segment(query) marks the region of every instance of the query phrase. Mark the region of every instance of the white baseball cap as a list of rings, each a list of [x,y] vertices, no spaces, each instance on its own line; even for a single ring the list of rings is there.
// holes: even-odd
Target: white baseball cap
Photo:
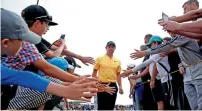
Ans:
[[[126,66],[130,68],[131,68],[135,67],[135,64],[133,63],[131,63]]]

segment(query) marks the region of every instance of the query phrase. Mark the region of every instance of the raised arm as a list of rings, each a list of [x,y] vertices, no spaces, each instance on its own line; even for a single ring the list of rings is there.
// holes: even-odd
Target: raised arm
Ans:
[[[170,18],[169,19],[169,20],[179,22],[179,23],[184,22],[190,21],[194,19],[196,19],[202,16],[202,8],[197,10],[193,10],[189,12],[188,12],[185,14],[181,16]]]
[[[190,32],[195,33],[202,34],[202,20],[198,20],[200,21],[196,21],[191,23],[181,23],[179,27],[179,31]]]
[[[143,68],[146,67],[153,62],[155,61],[153,60],[157,57],[156,56],[152,56],[154,57],[150,58],[147,60],[136,66],[130,70],[128,70],[122,73],[121,76],[122,77],[128,77],[130,74],[135,73],[136,73]],[[141,73],[143,73],[142,75],[144,76],[146,74],[144,73],[143,74],[144,71]]]
[[[83,64],[88,65],[88,62],[90,64],[94,64],[95,60],[94,62],[94,58],[90,57],[85,57],[78,54],[72,52],[66,49],[63,49],[62,54],[63,55],[73,57],[79,59]],[[54,45],[52,45],[51,48],[52,50],[56,50],[58,47]]]

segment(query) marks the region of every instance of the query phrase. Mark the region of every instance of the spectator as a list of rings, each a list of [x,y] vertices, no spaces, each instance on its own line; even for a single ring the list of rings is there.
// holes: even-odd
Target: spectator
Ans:
[[[144,88],[142,84],[141,86],[142,82],[141,78],[140,78],[136,80],[130,79],[129,78],[130,84],[130,93],[129,97],[132,98],[133,97],[134,110],[141,110],[142,109],[142,105],[143,91],[144,89],[142,88]],[[133,64],[129,64],[127,70],[134,68],[136,66]]]
[[[161,110],[161,108],[170,109],[170,100],[173,99],[173,93],[172,95],[173,90],[172,89],[172,85],[170,81],[172,80],[172,76],[169,74],[170,70],[170,66],[168,62],[168,57],[166,56],[161,58],[159,54],[155,54],[150,56],[151,58],[155,56],[159,56],[156,58],[157,62],[155,63],[151,63],[149,66],[150,74],[152,74],[150,85],[151,88],[155,99],[157,101],[158,106],[158,110]],[[150,40],[148,44],[149,46],[150,44],[151,48],[157,47],[161,44],[163,40],[158,36],[153,36]],[[162,92],[163,96],[164,97],[160,99],[161,92]],[[158,84],[159,77],[161,80],[160,84]],[[164,102],[165,103],[158,102],[160,100],[160,101],[163,100]],[[162,89],[160,88],[162,85]]]
[[[52,21],[52,16],[50,16],[46,10],[41,6],[37,5],[31,5],[27,7],[22,11],[22,16],[25,20],[28,25],[29,29],[40,36],[41,36],[46,33],[49,26],[53,26],[58,25],[57,23],[53,22]],[[36,46],[40,53],[45,54],[43,55],[47,58],[52,58],[56,56],[60,56],[64,48],[65,44],[65,40],[61,39],[60,38],[60,42],[63,44],[56,50],[54,51],[49,51],[47,47],[51,47],[44,44],[50,44],[42,38],[41,42],[38,44]],[[29,65],[23,70],[28,70],[33,72],[37,72],[39,70],[33,65]],[[35,26],[36,24],[40,24],[41,20],[42,21],[46,21],[41,24],[46,24],[46,27],[44,28],[36,28]],[[52,109],[48,109],[52,107],[52,108],[55,106],[51,105],[46,106],[47,110],[51,110]],[[54,101],[55,105],[57,103],[56,100]],[[40,21],[37,21],[36,18],[40,20]],[[54,80],[56,79],[52,78],[50,78]],[[56,98],[55,95],[54,97]]]
[[[157,106],[153,98],[153,97],[149,84],[144,84],[143,87],[144,85],[143,98],[143,102],[142,104],[143,110],[153,110],[157,109]],[[143,83],[148,81],[149,79],[150,81],[151,76],[150,78],[148,67],[145,67],[141,69],[141,73],[146,73],[144,74],[146,75],[141,78]],[[152,34],[147,34],[144,39],[145,45],[147,44],[152,36]],[[149,56],[145,56],[143,60],[143,62],[147,60],[148,58],[149,60]]]
[[[146,36],[145,34],[144,43],[147,44],[152,36],[152,34],[147,34]]]
[[[187,99],[185,94],[184,93],[183,77],[179,72],[178,70],[177,72],[178,68],[178,64],[182,63],[180,61],[180,59],[176,49],[175,49],[171,51],[166,54],[168,56],[168,60],[170,67],[171,67],[170,72],[172,72],[172,75],[173,79],[172,77],[173,94],[174,98],[175,108],[176,110],[176,108],[180,110],[190,110],[190,107]],[[173,38],[167,37],[163,38],[163,40],[164,43],[165,45],[167,41],[168,42]],[[183,98],[185,99],[182,99]]]
[[[22,48],[22,44],[23,40],[30,42],[34,44],[35,42],[35,44],[39,42],[40,42],[40,38],[38,35],[34,34],[27,29],[26,24],[18,15],[10,11],[3,9],[1,9],[1,14],[2,19],[1,26],[1,44],[2,48],[1,52],[3,52],[0,54],[4,55],[17,56],[17,55],[21,49]],[[3,73],[3,77],[5,76],[4,80],[3,78],[2,84],[14,84],[16,83],[25,86],[30,87],[29,84],[23,83],[23,81],[17,81],[14,79],[16,81],[10,81],[9,78],[5,77],[7,76]],[[11,27],[19,27],[19,26],[23,27],[18,31],[22,33],[21,35],[18,35],[15,29]],[[17,24],[16,22],[11,22],[9,21],[13,21],[15,18],[17,22],[22,22],[21,24]],[[12,77],[16,78],[14,77],[18,78],[19,77],[20,79],[20,76],[17,75]],[[12,47],[11,44],[15,44],[16,47]],[[28,75],[30,76],[34,73],[30,73]],[[4,70],[9,70],[4,67],[4,66],[2,67],[6,69]],[[18,71],[12,71],[14,72],[18,73]],[[38,79],[41,77],[36,76],[35,78],[39,77],[38,78]],[[26,33],[27,37],[24,36]],[[36,86],[33,87],[37,88]],[[26,75],[25,71],[23,74],[25,73]],[[22,79],[23,77],[21,75]],[[8,45],[7,47],[5,46]],[[10,29],[10,33],[9,31]],[[14,36],[11,36],[12,35]],[[10,70],[11,71],[13,70]],[[45,82],[45,79],[44,80]]]
[[[101,82],[103,84],[109,84],[110,87],[115,87],[116,89],[115,93],[112,94],[114,95],[109,94],[105,92],[99,92],[97,95],[98,106],[98,110],[113,110],[115,105],[118,89],[116,84],[116,80],[119,86],[119,93],[122,94],[123,94],[122,84],[121,81],[120,74],[121,70],[121,66],[120,61],[113,56],[114,52],[116,48],[116,46],[114,42],[113,41],[109,41],[106,46],[106,55],[102,56],[97,58],[96,61],[93,72],[93,77],[97,77],[97,71],[99,71],[98,78]]]
[[[182,7],[183,7],[184,11],[184,14],[188,13],[186,12],[190,12],[190,11],[199,9],[199,4],[198,0],[189,0],[185,2]]]
[[[134,89],[136,85],[136,81],[128,78],[130,85],[129,96],[130,100],[132,97],[133,101],[133,107],[135,111],[137,108],[137,104],[135,98],[136,94],[135,96],[135,92]],[[127,70],[129,70],[129,69],[134,67],[134,64],[130,64],[127,66]]]
[[[23,20],[16,14],[7,10],[3,9],[1,9],[1,21],[2,19],[1,26],[1,49],[2,47],[1,54],[3,56],[7,55],[10,56],[15,56],[18,54],[22,47],[22,40],[28,41],[35,43],[40,42],[40,38],[36,35],[32,34],[26,27],[26,26]],[[23,80],[23,76],[19,76],[19,75],[15,73],[21,73],[10,69],[9,69],[1,64],[2,71],[2,75],[1,82],[3,85],[1,85],[1,100],[5,102],[1,103],[1,109],[7,109],[8,104],[9,102],[11,90],[11,87],[6,85],[15,84],[17,84],[28,87],[31,87],[35,89],[38,89],[38,87],[35,87],[35,84],[29,84],[25,83],[22,81],[15,81],[17,80],[12,81],[8,81],[10,77],[11,78],[16,79],[16,77],[20,79],[21,77]],[[13,27],[18,27],[20,26],[23,28],[18,32],[24,32],[21,34],[25,34],[29,36],[27,37],[18,37],[17,33]],[[25,76],[35,77],[33,78],[41,80],[41,83],[46,84],[48,83],[48,81],[37,76],[34,76],[33,73],[30,73]],[[10,20],[13,21],[12,19],[16,19],[16,21],[23,21],[21,24],[16,24],[16,22],[10,22]],[[7,71],[12,72],[9,78],[5,74],[5,70],[7,73]],[[11,43],[16,45],[16,47],[11,47]],[[21,40],[13,40],[11,39],[21,38]],[[26,72],[22,72],[22,74],[26,74]],[[12,31],[9,33],[7,32]],[[9,36],[12,35],[14,36]],[[35,38],[33,37],[36,36]],[[14,38],[11,38],[12,37]]]
[[[196,20],[201,17],[202,13],[199,12],[201,12],[199,8],[199,2],[196,0],[189,0],[185,2],[182,7],[183,7],[184,11],[184,14],[186,15],[183,16],[171,18],[168,20],[177,21],[175,22],[168,21],[166,21],[162,23],[162,21],[159,23],[164,26],[165,29],[172,32],[173,33],[175,33],[187,36],[193,38],[197,39],[201,39],[202,35],[202,34],[200,34],[201,31],[200,30],[201,28],[200,21],[199,21],[192,23],[185,23],[181,24],[177,23],[176,22],[184,22],[188,20]],[[188,26],[190,25],[192,27],[186,28],[187,25]],[[195,26],[199,26],[197,27],[195,29]],[[188,30],[185,29],[190,29],[190,31]],[[191,18],[193,19],[188,19]],[[191,25],[194,24],[196,25]],[[182,27],[184,27],[185,25],[185,28]],[[201,23],[202,25],[202,22]]]

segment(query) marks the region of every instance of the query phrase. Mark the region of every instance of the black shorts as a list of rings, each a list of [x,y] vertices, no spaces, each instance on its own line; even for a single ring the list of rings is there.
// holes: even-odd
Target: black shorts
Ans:
[[[162,87],[161,80],[155,80],[155,86],[152,90],[151,88],[153,96],[155,101],[157,102],[162,101],[164,101],[164,96]]]

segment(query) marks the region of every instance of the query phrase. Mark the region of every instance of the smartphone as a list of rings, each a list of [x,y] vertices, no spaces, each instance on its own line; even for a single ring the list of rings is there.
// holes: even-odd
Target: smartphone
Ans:
[[[65,34],[62,34],[60,38],[63,39],[65,39]]]
[[[169,17],[168,18],[168,14],[167,16],[166,14],[162,12],[162,19],[163,21],[167,21]]]

